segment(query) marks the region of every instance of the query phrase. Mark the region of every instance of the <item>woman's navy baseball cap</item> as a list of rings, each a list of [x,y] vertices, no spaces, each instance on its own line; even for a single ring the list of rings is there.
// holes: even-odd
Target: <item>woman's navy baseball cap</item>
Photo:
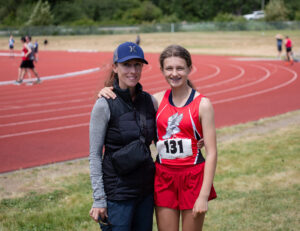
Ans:
[[[120,63],[133,59],[138,59],[142,61],[143,63],[148,64],[148,63],[144,58],[144,53],[141,47],[138,45],[132,42],[126,42],[121,44],[120,44],[114,52],[113,61],[115,63]]]

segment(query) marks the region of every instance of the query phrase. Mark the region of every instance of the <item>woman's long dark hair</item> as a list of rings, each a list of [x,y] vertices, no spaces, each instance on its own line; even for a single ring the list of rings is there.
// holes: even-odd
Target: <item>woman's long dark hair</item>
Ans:
[[[162,70],[164,66],[164,61],[166,58],[173,57],[179,57],[185,60],[188,67],[191,68],[192,66],[192,61],[191,56],[188,50],[181,46],[177,45],[171,45],[164,49],[159,58],[160,66]],[[191,81],[188,78],[187,83],[191,88],[195,89],[195,88]]]

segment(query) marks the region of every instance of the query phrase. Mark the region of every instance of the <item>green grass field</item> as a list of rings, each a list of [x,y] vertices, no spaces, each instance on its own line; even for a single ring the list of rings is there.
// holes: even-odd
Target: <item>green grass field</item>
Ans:
[[[218,138],[228,138],[218,143],[218,165],[214,184],[218,194],[218,198],[210,203],[203,230],[216,231],[224,230],[233,231],[271,230],[294,231],[299,230],[300,224],[300,199],[299,195],[300,189],[300,160],[299,156],[300,150],[300,111],[245,124],[224,128],[218,130]],[[10,184],[2,185],[0,190],[2,199],[0,205],[0,231],[29,231],[64,230],[68,231],[99,230],[98,225],[89,217],[88,213],[92,202],[91,195],[92,195],[88,170],[88,159],[83,160],[20,171],[13,173],[0,175],[0,182],[15,182],[17,177],[23,187],[19,188],[19,194],[14,194],[5,188]],[[234,134],[240,134],[234,138],[229,138]],[[72,174],[65,173],[72,168]],[[251,132],[252,128],[261,132]],[[157,230],[155,222],[152,230]],[[277,123],[280,124],[280,128],[273,125]]]

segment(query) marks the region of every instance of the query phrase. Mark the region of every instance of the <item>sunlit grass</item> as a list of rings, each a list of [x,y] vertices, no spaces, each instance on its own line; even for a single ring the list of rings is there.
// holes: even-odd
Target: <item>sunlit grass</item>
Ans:
[[[210,203],[203,230],[216,231],[232,231],[273,230],[277,231],[296,230],[300,227],[300,216],[299,212],[300,204],[300,160],[299,156],[300,150],[300,126],[286,126],[261,134],[248,134],[247,136],[228,141],[221,142],[218,146],[219,153],[217,170],[214,184],[219,197]],[[23,195],[11,198],[2,199],[0,203],[0,231],[36,230],[40,231],[53,230],[77,231],[82,230],[99,230],[98,224],[93,221],[88,215],[92,202],[92,195],[89,176],[88,172],[80,172],[79,168],[88,168],[88,160],[83,160],[78,163],[78,173],[74,171],[72,175],[56,175],[55,181],[47,179],[39,182],[43,184],[43,191],[36,190],[31,183],[27,185],[31,190]],[[257,126],[252,123],[223,129],[229,129],[229,134],[233,131],[237,133],[248,127]],[[47,173],[47,168],[30,170],[34,177]],[[24,177],[29,177],[29,172],[23,173]],[[153,230],[157,230],[154,218]],[[260,121],[262,125],[270,121]],[[57,166],[53,171],[61,171]],[[274,118],[270,120],[275,121],[281,118]],[[68,162],[65,166],[73,165]]]

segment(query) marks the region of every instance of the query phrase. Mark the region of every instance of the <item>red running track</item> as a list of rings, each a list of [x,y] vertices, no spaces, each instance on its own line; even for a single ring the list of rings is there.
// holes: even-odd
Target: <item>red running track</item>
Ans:
[[[39,53],[39,61],[37,65],[37,69],[43,81],[40,85],[28,86],[24,84],[20,86],[13,85],[12,81],[16,79],[20,57],[11,58],[4,55],[0,56],[0,154],[0,172],[5,172],[88,156],[89,152],[89,141],[88,136],[89,116],[96,98],[96,94],[103,85],[104,80],[109,72],[110,61],[113,53],[87,52],[56,52],[44,51]],[[225,126],[251,121],[299,109],[300,105],[300,82],[299,78],[300,70],[300,64],[296,63],[292,66],[285,66],[283,62],[272,60],[237,60],[238,57],[193,55],[194,68],[190,78],[197,87],[198,91],[209,97],[214,105],[216,125],[219,128]],[[145,66],[141,82],[148,93],[153,93],[169,88],[160,72],[158,64],[158,54],[147,53],[146,57],[150,64]]]

